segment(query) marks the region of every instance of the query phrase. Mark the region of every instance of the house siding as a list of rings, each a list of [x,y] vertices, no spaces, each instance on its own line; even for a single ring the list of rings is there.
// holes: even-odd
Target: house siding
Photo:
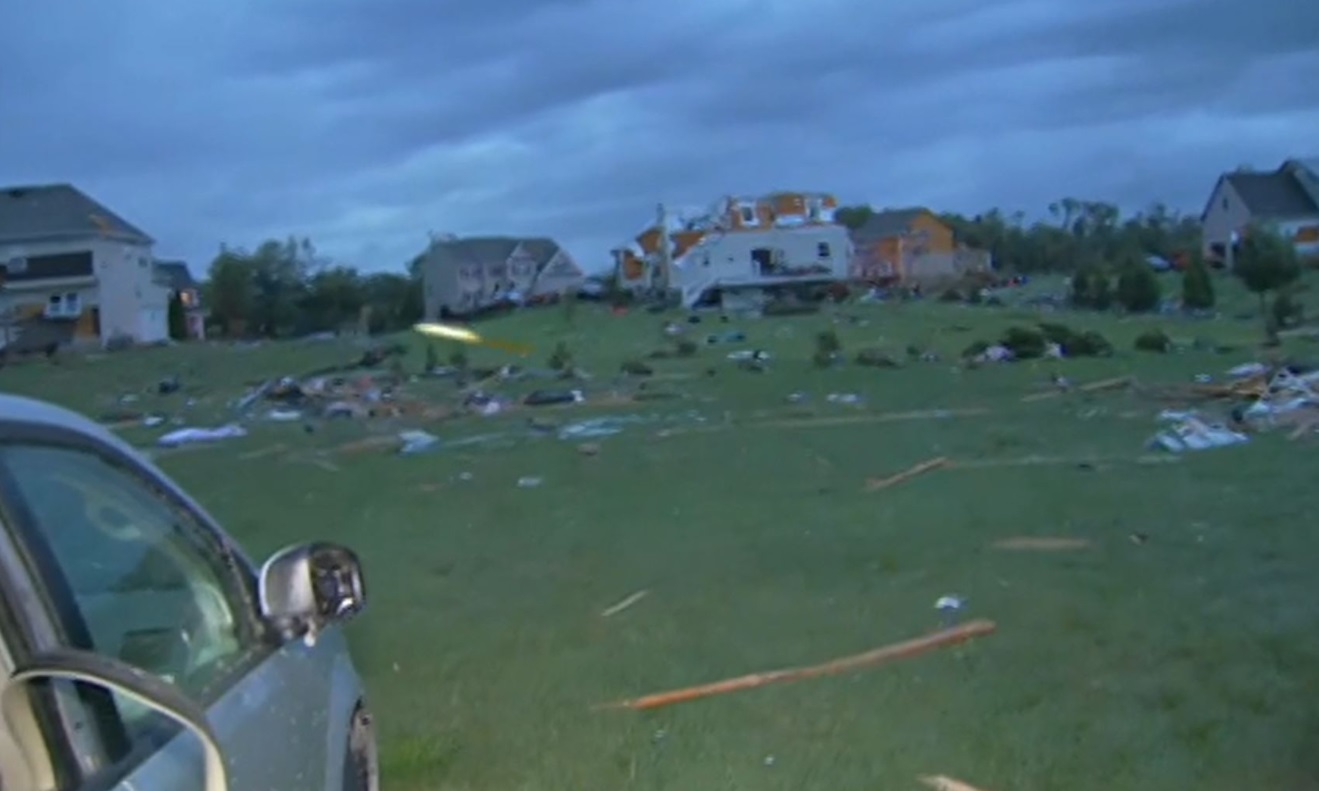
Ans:
[[[1202,253],[1207,257],[1213,257],[1212,247],[1216,244],[1225,245],[1229,243],[1233,232],[1245,227],[1251,220],[1250,211],[1228,179],[1224,178],[1219,180],[1208,204],[1202,222]]]
[[[12,242],[0,246],[0,261],[86,251],[92,254],[93,272],[90,284],[86,278],[37,281],[16,281],[5,289],[13,299],[20,292],[41,294],[44,301],[52,294],[67,291],[71,282],[89,290],[83,301],[84,312],[97,307],[98,323],[97,334],[103,341],[120,334],[144,343],[165,340],[168,336],[167,306],[168,289],[156,283],[151,244],[99,237],[84,237],[19,243]],[[30,301],[27,296],[18,300],[25,305]]]
[[[756,233],[727,233],[714,236],[692,250],[674,270],[676,284],[682,286],[693,282],[709,280],[718,285],[731,286],[762,286],[770,279],[783,282],[845,279],[851,256],[851,244],[845,227],[834,225],[818,225],[795,228],[776,228]],[[769,278],[759,272],[751,254],[758,249],[779,250],[785,267],[808,267],[814,265],[824,267],[824,271],[815,274]],[[821,258],[821,245],[825,245],[829,255]]]
[[[584,274],[573,259],[566,251],[559,249],[544,266],[535,281],[534,287],[530,291],[529,296],[538,297],[561,294],[567,291],[577,291],[583,286]]]

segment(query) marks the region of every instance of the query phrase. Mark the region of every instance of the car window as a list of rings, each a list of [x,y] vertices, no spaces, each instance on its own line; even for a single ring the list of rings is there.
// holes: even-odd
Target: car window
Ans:
[[[111,656],[168,679],[199,700],[206,701],[218,693],[259,646],[243,582],[219,540],[192,515],[151,487],[145,479],[92,453],[66,447],[44,446],[7,446],[2,457],[9,478],[40,541],[45,541],[55,572],[63,577],[57,588],[68,592],[69,601],[58,617],[78,621],[64,626],[78,647]],[[130,736],[155,725],[157,716],[127,700],[115,700]]]

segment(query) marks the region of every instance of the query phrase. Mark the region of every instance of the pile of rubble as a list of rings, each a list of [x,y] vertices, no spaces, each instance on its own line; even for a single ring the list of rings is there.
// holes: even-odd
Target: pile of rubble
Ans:
[[[1287,428],[1289,438],[1295,440],[1319,431],[1319,371],[1296,365],[1249,363],[1228,370],[1228,381],[1216,382],[1204,375],[1193,384],[1172,387],[1142,388],[1147,395],[1184,403],[1218,401],[1231,403],[1222,419],[1216,420],[1194,410],[1165,410],[1159,417],[1170,425],[1151,439],[1152,445],[1173,451],[1198,450],[1246,442],[1253,433]]]

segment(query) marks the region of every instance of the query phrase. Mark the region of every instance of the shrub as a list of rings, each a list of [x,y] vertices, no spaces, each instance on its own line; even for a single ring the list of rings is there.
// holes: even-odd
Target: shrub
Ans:
[[[427,372],[432,371],[439,367],[439,358],[433,344],[427,343],[425,350],[425,354],[424,365]]]
[[[470,360],[466,351],[462,346],[455,346],[448,357],[448,363],[454,368],[460,371],[464,371],[468,368]]]
[[[654,369],[643,362],[639,360],[629,360],[621,363],[620,370],[625,374],[635,376],[648,376],[654,374]]]
[[[1273,323],[1276,328],[1285,328],[1294,326],[1300,323],[1304,317],[1304,305],[1287,292],[1279,292],[1274,297],[1271,307]]]
[[[1042,332],[1029,328],[1015,326],[1008,328],[1000,340],[1000,344],[1011,351],[1016,359],[1031,359],[1043,357],[1046,351],[1048,342]]]
[[[1136,350],[1160,353],[1166,353],[1172,349],[1172,341],[1165,333],[1160,330],[1155,329],[1146,331],[1137,336],[1133,344]]]
[[[1161,287],[1157,277],[1148,265],[1138,261],[1131,261],[1124,266],[1118,280],[1116,297],[1119,304],[1126,310],[1133,313],[1141,313],[1153,311],[1158,307],[1161,299]]]
[[[699,347],[695,342],[689,339],[679,339],[675,345],[675,352],[677,357],[691,357],[696,355]]]
[[[1182,304],[1185,309],[1192,310],[1206,310],[1212,308],[1215,303],[1215,293],[1211,276],[1207,267],[1198,255],[1192,258],[1182,276]]]
[[[573,355],[565,342],[560,341],[555,346],[548,360],[548,364],[551,369],[557,371],[564,371],[573,368]]]

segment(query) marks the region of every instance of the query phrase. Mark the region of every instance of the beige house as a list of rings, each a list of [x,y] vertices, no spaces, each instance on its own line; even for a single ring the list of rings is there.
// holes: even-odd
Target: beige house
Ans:
[[[853,279],[880,284],[902,283],[909,284],[933,284],[957,279],[970,273],[990,271],[992,264],[988,251],[970,249],[958,242],[952,228],[929,209],[922,207],[876,211],[852,234],[855,256],[852,268]]]
[[[579,290],[585,281],[584,273],[570,255],[556,242],[547,238],[483,237],[450,237],[435,237],[423,255],[420,265],[424,292],[425,318],[434,320],[451,315],[469,315],[507,300],[534,303],[556,298],[564,293]]]
[[[81,341],[105,343],[116,336],[144,344],[168,339],[168,290],[156,268],[151,237],[70,184],[0,188],[0,274],[4,274],[0,295],[0,345],[12,344],[28,332],[62,342]]]
[[[1287,160],[1276,171],[1264,172],[1238,170],[1220,175],[1201,216],[1203,253],[1208,260],[1229,263],[1233,238],[1251,224],[1267,224],[1292,241],[1299,255],[1307,257],[1319,256],[1319,158]]]

